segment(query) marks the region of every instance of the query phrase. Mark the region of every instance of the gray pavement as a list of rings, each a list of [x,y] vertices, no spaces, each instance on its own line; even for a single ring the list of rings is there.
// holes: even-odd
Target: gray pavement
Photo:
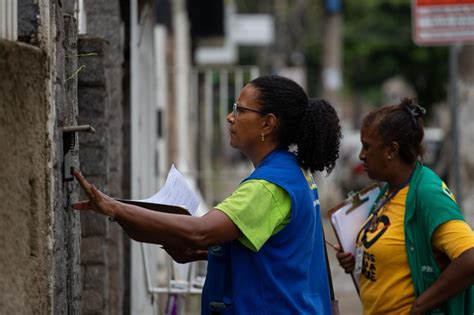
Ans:
[[[351,277],[345,273],[339,265],[333,249],[328,246],[328,254],[336,300],[337,299],[339,302],[340,315],[358,315],[362,314],[362,307]],[[332,243],[338,244],[331,226],[328,219],[323,220],[326,239]]]

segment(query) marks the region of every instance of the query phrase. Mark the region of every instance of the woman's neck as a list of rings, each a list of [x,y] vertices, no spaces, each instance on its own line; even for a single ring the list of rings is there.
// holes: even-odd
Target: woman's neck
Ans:
[[[387,181],[387,182],[389,186],[388,192],[390,193],[399,189],[404,185],[408,183],[416,166],[416,162],[412,164],[400,164],[399,167],[394,168],[395,172],[393,178]]]
[[[255,168],[264,160],[266,156],[276,149],[278,147],[275,145],[266,145],[262,146],[257,150],[251,154],[246,154],[248,158],[252,161],[252,163]]]

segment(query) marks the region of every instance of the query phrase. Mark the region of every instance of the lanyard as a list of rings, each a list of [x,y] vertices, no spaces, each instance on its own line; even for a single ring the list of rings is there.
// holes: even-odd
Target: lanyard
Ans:
[[[410,177],[404,182],[395,190],[388,196],[384,195],[383,197],[379,199],[377,203],[372,206],[371,213],[371,218],[369,218],[370,223],[365,225],[364,229],[366,233],[369,229],[372,233],[376,230],[378,223],[380,219],[378,213],[379,215],[379,212],[394,196],[398,194],[398,192],[408,185],[411,181],[412,175],[410,175]]]

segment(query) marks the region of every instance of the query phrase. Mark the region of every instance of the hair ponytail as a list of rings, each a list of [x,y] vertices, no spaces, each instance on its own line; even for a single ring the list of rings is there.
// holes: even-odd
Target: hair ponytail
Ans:
[[[334,169],[336,161],[339,156],[340,141],[342,137],[341,132],[341,128],[339,119],[335,110],[328,102],[322,99],[310,99],[307,107],[296,132],[296,137],[295,142],[298,148],[297,155],[300,166],[305,170],[309,169],[311,172],[326,170],[328,174]]]
[[[321,99],[317,100],[309,100],[305,92],[298,84],[291,80],[280,76],[262,76],[249,83],[259,91],[258,99],[262,111],[269,113],[273,113],[279,120],[277,135],[280,148],[286,149],[293,144],[297,144],[297,157],[299,165],[304,169],[312,172],[325,170],[331,172],[339,155],[341,132],[340,122],[335,110],[327,101]]]

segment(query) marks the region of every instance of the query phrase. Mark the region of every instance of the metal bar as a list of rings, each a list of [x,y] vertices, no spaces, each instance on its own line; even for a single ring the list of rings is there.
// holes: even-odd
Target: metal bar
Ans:
[[[11,0],[4,0],[4,1],[6,4],[5,17],[5,21],[6,25],[5,30],[6,32],[5,37],[7,40],[11,40]]]
[[[259,68],[256,66],[252,66],[250,69],[250,79],[252,80],[258,77],[259,77]]]
[[[76,3],[77,7],[76,14],[78,26],[78,34],[86,34],[87,32],[87,18],[86,13],[84,9],[84,0],[80,0]]]
[[[171,293],[172,294],[201,294],[203,290],[194,288],[190,289],[192,290],[178,288],[158,287],[153,287],[155,288],[151,288],[150,293],[155,293],[162,294],[166,293],[167,294]]]
[[[451,160],[451,172],[450,177],[456,199],[459,205],[462,206],[462,198],[459,156],[459,112],[458,77],[458,59],[460,50],[462,46],[460,45],[450,45],[449,58],[450,80],[450,91],[451,119],[452,141]]]
[[[147,289],[148,293],[153,294],[171,293],[174,294],[202,294],[202,289],[193,287],[192,281],[184,281],[172,280],[168,277],[168,287],[153,287],[151,281],[150,271],[147,252],[144,242],[140,244],[142,253],[145,272],[145,276],[147,284]],[[173,263],[170,259],[168,267],[173,268]],[[167,275],[169,276],[174,272],[170,269]],[[195,272],[190,272],[190,276],[193,276]],[[195,264],[191,263],[191,268],[193,268]]]
[[[220,130],[219,134],[221,139],[220,143],[222,147],[226,146],[228,141],[228,130],[227,132],[228,124],[226,119],[229,109],[228,105],[229,101],[228,80],[228,70],[222,69],[219,74],[220,93],[219,120],[218,125]]]
[[[235,87],[235,98],[237,99],[240,94],[240,90],[242,89],[243,85],[243,70],[240,68],[239,68],[235,70],[235,81],[234,79],[235,84],[234,89]]]
[[[196,118],[198,119],[190,119],[190,131],[191,139],[190,143],[192,155],[190,156],[197,156],[198,149],[197,149],[200,144],[199,138],[199,134],[198,130],[200,126],[199,113],[199,105],[200,101],[199,96],[199,71],[194,68],[191,70],[190,87],[191,91],[190,92],[190,117]],[[190,168],[188,169],[188,173],[193,173],[193,175],[188,175],[195,179],[197,179],[199,166],[197,161],[193,160],[190,164]]]
[[[18,26],[17,9],[17,4],[18,6],[17,0],[12,0],[12,36],[11,40],[16,41],[17,39]]]
[[[188,274],[188,291],[191,292],[194,288],[194,282],[196,271],[196,263],[198,262],[191,262],[189,267]]]
[[[213,198],[212,175],[212,160],[213,128],[213,70],[207,70],[205,74],[204,117],[204,129],[205,145],[203,146],[204,156],[203,165],[204,163],[204,169],[209,171],[211,176],[205,179],[205,199],[208,204],[213,204]]]
[[[142,252],[143,260],[145,271],[145,275],[147,284],[147,288],[149,293],[154,293],[153,288],[151,283],[149,267],[148,259],[146,251],[145,244],[144,243],[140,243]]]
[[[7,1],[0,1],[0,37],[3,39],[8,39],[7,36],[8,35],[7,28],[7,22],[8,24],[7,17],[8,13],[7,8],[8,10],[8,5]]]
[[[5,3],[6,1],[6,39],[9,40],[15,40],[14,37],[14,18],[13,13],[14,9],[13,8],[16,3],[16,1],[12,0],[4,0]]]
[[[227,115],[228,111],[229,110],[227,106],[228,104],[228,71],[223,69],[222,69],[219,74],[220,94],[220,119],[224,120]]]
[[[97,131],[92,126],[88,125],[78,125],[76,126],[67,126],[62,128],[62,130],[64,133],[71,132],[87,132],[94,133]]]

